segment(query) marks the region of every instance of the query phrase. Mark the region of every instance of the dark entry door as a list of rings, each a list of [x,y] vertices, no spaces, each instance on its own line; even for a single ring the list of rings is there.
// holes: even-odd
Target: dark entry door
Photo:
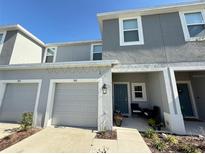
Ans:
[[[190,97],[189,92],[188,85],[185,83],[179,83],[181,84],[177,84],[179,99],[180,100],[181,110],[184,117],[188,117],[193,116],[193,110]]]
[[[128,89],[127,84],[114,84],[114,108],[116,111],[120,111],[123,114],[128,114]]]

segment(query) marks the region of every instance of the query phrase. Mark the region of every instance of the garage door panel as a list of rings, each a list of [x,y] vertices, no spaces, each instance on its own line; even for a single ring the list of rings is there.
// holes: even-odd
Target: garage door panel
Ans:
[[[98,109],[97,111],[98,101],[98,88],[97,83],[57,83],[55,92],[54,101],[53,111],[52,124],[55,125],[65,125],[72,126],[91,127],[97,127],[97,115]]]
[[[0,111],[0,121],[7,122],[19,122],[21,118],[23,112],[33,112],[36,100],[37,88],[38,84],[26,83],[8,83],[6,86],[5,92]]]

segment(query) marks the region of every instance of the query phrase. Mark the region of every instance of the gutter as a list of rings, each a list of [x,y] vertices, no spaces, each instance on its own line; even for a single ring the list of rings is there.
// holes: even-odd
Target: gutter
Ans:
[[[100,61],[88,61],[70,62],[66,62],[50,63],[51,64],[47,63],[29,64],[24,64],[6,65],[0,65],[0,70],[26,70],[43,69],[47,69],[64,68],[76,68],[97,67],[103,67],[107,66],[111,67],[115,65],[119,64],[118,60],[104,60]]]

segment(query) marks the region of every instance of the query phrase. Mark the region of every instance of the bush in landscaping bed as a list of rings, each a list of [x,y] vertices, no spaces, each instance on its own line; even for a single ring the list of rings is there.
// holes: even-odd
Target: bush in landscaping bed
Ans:
[[[200,149],[195,146],[191,144],[187,144],[183,143],[184,144],[180,144],[178,148],[178,152],[179,151],[183,153],[199,153],[202,151]]]
[[[23,113],[22,116],[22,118],[20,122],[20,129],[21,131],[25,131],[32,127],[33,117],[33,113],[31,112],[26,112],[28,113]]]
[[[154,138],[157,134],[156,134],[155,130],[151,129],[148,129],[145,133],[144,135],[145,137],[150,139]]]
[[[171,144],[178,144],[178,140],[175,136],[171,135],[167,135],[167,138],[166,136],[165,141]]]
[[[155,148],[160,151],[162,151],[166,149],[167,147],[166,143],[162,140],[160,138],[156,138],[153,140]]]

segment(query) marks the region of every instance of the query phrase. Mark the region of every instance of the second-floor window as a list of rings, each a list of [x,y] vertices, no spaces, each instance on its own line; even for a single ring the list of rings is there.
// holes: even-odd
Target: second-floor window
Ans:
[[[120,18],[119,21],[120,37],[120,46],[133,45],[139,45],[144,44],[143,32],[142,27],[141,17],[139,16],[140,17],[128,18]]]
[[[102,60],[102,44],[92,44],[91,47],[91,60]]]
[[[199,11],[195,12],[186,12],[180,13],[180,15],[184,32],[185,38],[188,41],[194,41],[198,39],[205,39],[205,16],[204,11]]]
[[[46,48],[45,52],[44,63],[51,63],[55,62],[57,48],[55,47],[50,47]]]

